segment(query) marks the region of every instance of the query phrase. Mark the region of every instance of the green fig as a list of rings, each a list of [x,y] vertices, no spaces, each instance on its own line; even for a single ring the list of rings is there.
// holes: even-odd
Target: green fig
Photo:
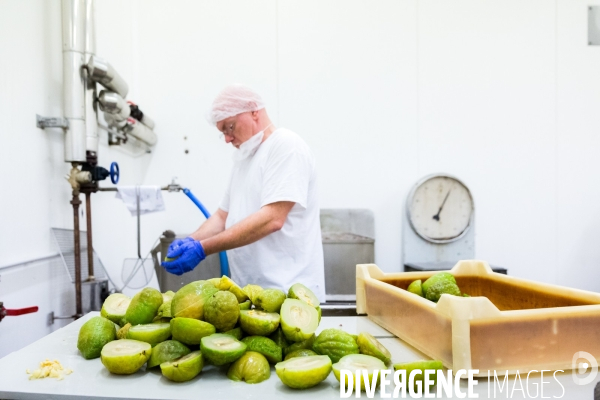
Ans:
[[[106,318],[99,316],[97,316],[90,319],[83,324],[79,331],[77,345],[77,347],[85,359],[91,359],[100,357],[102,348],[108,343],[116,339],[116,331],[115,324]]]
[[[262,382],[270,377],[270,367],[268,362],[264,355],[260,353],[252,351],[248,351],[235,361],[233,363],[230,367],[227,374],[228,378],[234,381],[245,381],[246,383],[253,384]]]

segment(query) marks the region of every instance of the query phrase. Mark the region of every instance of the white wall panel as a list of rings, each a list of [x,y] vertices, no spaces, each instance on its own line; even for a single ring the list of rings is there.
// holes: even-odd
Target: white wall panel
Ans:
[[[63,130],[42,131],[35,127],[35,114],[62,114],[62,79],[61,42],[60,31],[56,32],[56,25],[60,20],[60,2],[31,1],[24,4],[17,2],[3,2],[0,14],[0,52],[3,60],[0,64],[0,155],[3,168],[0,193],[0,225],[6,230],[0,245],[0,266],[51,253],[49,229],[40,229],[41,225],[47,227],[54,218],[49,200],[53,188],[50,184],[54,178],[68,172],[68,165],[63,162]]]
[[[4,307],[8,309],[16,309],[34,306],[38,306],[38,312],[17,316],[7,316],[0,323],[0,358],[29,344],[64,326],[73,321],[72,319],[56,319],[52,325],[48,323],[48,315],[53,311],[55,316],[67,316],[75,314],[75,294],[69,277],[60,259],[53,259],[32,264],[25,267],[14,268],[0,271],[0,301],[4,301]]]
[[[416,125],[415,2],[380,1],[375,3],[360,1],[304,1],[279,3],[280,124],[294,130],[306,140],[316,154],[320,184],[321,207],[326,208],[368,208],[374,211],[376,231],[376,260],[383,270],[400,271],[400,224],[404,197],[416,169],[415,145],[416,141]]]
[[[557,67],[557,87],[558,107],[557,120],[558,142],[558,169],[557,180],[559,191],[557,210],[558,219],[557,230],[558,239],[557,281],[562,284],[596,291],[600,290],[600,248],[597,241],[600,236],[600,186],[598,182],[597,175],[600,170],[600,121],[599,117],[600,98],[600,47],[587,45],[587,6],[595,4],[582,1],[562,1],[558,2],[557,18],[557,30],[558,34],[557,47],[558,60]]]
[[[437,1],[420,1],[418,12],[419,136],[419,174],[445,172],[458,176],[471,188],[476,204],[476,257],[509,268],[509,274],[553,282],[556,266],[556,246],[555,123],[555,63],[554,4],[544,0],[525,2],[460,0],[451,2]]]

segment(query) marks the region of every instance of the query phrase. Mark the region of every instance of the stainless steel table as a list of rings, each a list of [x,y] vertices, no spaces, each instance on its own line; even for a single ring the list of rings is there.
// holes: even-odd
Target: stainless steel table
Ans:
[[[0,359],[0,399],[201,399],[284,399],[340,399],[339,384],[332,373],[325,381],[313,388],[301,391],[290,389],[281,383],[273,368],[270,379],[259,384],[252,385],[241,382],[232,382],[226,376],[226,370],[208,365],[200,375],[193,380],[185,383],[173,383],[161,376],[160,370],[141,371],[129,376],[112,375],[104,368],[99,359],[85,360],[79,355],[76,345],[79,328],[84,322],[99,313],[93,312],[20,350]],[[405,362],[428,358],[421,353],[397,338],[365,317],[323,317],[318,332],[326,328],[340,328],[354,334],[365,331],[374,335],[391,351],[394,362]],[[28,380],[27,369],[34,370],[46,358],[59,360],[63,366],[71,368],[74,372],[61,381],[50,378],[38,380]],[[570,370],[557,376],[565,390],[564,399],[582,400],[593,399],[594,386],[600,378],[585,386],[574,385]],[[560,385],[551,377],[545,376],[544,397],[559,397],[563,392]],[[506,393],[488,396],[488,379],[480,379],[475,391],[482,398],[507,398]],[[535,384],[539,386],[541,379],[538,374],[530,379],[529,387],[533,397]],[[524,398],[518,390],[511,398]],[[508,382],[510,389],[514,386],[515,379],[511,378]],[[460,387],[465,391],[467,383],[463,380]],[[381,397],[377,390],[375,398]]]

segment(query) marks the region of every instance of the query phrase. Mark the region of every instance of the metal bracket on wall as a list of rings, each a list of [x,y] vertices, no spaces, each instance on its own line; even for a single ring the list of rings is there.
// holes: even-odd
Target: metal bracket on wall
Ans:
[[[47,315],[47,325],[49,326],[54,324],[55,320],[62,319],[76,319],[76,316],[55,316],[53,311],[48,314]]]
[[[44,117],[36,114],[36,126],[41,129],[50,128],[56,128],[69,129],[69,123],[66,118],[56,117]]]

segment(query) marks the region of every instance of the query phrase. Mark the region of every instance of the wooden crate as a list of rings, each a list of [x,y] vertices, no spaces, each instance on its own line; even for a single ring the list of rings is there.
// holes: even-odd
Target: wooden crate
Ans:
[[[443,295],[437,304],[405,290],[411,282],[417,279],[425,280],[440,271],[428,272],[384,273],[374,264],[356,265],[357,314],[366,314],[373,321],[432,358],[441,360],[446,367],[456,371],[460,369],[479,369],[477,376],[487,376],[488,372],[495,370],[498,375],[521,373],[533,370],[572,370],[573,356],[580,351],[588,352],[600,362],[600,294],[527,280],[494,273],[485,261],[459,261],[449,272],[454,275],[461,290],[472,298]]]

